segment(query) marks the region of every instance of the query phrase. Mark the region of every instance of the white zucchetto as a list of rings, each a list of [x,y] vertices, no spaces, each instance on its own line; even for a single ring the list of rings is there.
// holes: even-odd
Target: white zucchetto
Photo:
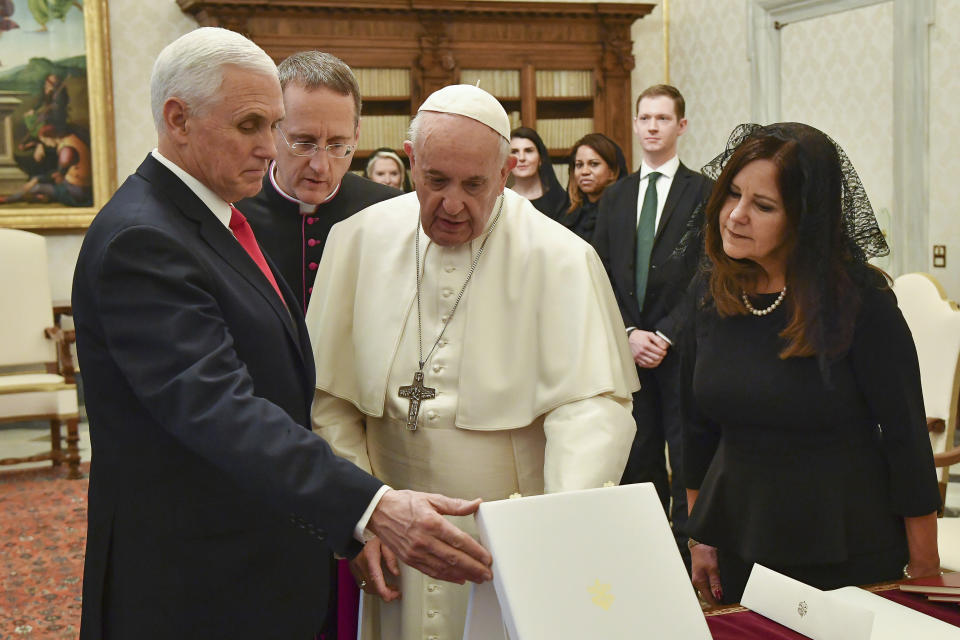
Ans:
[[[491,128],[509,142],[511,129],[508,115],[498,100],[486,91],[471,85],[461,84],[447,86],[436,91],[427,98],[418,110],[461,115],[475,120]]]

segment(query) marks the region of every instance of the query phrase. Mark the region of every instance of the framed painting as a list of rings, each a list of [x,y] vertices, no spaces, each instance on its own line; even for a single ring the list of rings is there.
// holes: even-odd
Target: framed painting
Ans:
[[[99,209],[114,191],[116,170],[114,145],[107,0],[0,0],[0,227],[55,230],[86,228]]]

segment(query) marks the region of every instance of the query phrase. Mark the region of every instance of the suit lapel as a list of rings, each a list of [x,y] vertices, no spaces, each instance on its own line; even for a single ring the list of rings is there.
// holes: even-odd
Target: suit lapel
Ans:
[[[619,237],[615,239],[621,256],[625,260],[624,264],[632,264],[636,248],[637,218],[637,206],[639,194],[640,174],[637,172],[624,179],[626,183],[623,188],[616,209],[617,221],[610,227],[617,232]],[[635,274],[631,272],[629,276],[630,287],[635,288]]]
[[[200,199],[178,178],[152,156],[148,157],[138,171],[152,183],[157,184],[183,214],[198,224],[200,237],[232,268],[238,272],[257,292],[273,310],[280,319],[288,335],[297,347],[298,352],[303,359],[301,344],[290,312],[254,261],[236,239],[228,228],[224,226]],[[288,306],[295,311],[299,308],[296,299],[291,296],[289,290],[281,285]],[[283,281],[277,270],[267,258],[270,267],[279,283]]]
[[[655,236],[654,243],[658,241],[673,214],[677,209],[680,202],[684,200],[684,196],[690,184],[691,173],[681,164],[678,169],[672,182]]]

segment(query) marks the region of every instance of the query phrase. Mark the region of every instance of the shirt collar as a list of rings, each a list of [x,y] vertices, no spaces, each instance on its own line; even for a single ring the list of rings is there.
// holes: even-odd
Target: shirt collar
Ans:
[[[647,164],[646,160],[642,161],[640,169],[640,178],[644,180],[651,171],[656,171],[662,175],[667,177],[672,180],[678,170],[680,162],[678,156],[674,155],[672,158],[658,167],[654,168]]]
[[[319,205],[326,204],[336,197],[342,184],[342,180],[322,202],[317,205],[306,203],[286,193],[277,182],[275,177],[276,169],[276,161],[273,160],[268,170],[268,174],[272,185],[279,195],[289,201],[299,205],[300,211],[303,214],[314,213]]]
[[[226,202],[212,190],[182,168],[162,155],[156,147],[151,152],[152,156],[177,176],[210,210],[225,227],[229,228],[231,216],[231,204]]]

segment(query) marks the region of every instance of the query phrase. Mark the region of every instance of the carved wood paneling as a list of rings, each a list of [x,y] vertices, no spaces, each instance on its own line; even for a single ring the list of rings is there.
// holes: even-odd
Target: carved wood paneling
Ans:
[[[246,34],[278,61],[297,51],[314,48],[330,52],[354,67],[407,67],[411,69],[411,110],[433,91],[458,80],[459,68],[522,69],[521,113],[524,124],[535,127],[537,104],[532,78],[536,69],[584,69],[593,71],[596,91],[593,110],[595,128],[620,143],[630,163],[631,137],[630,72],[634,66],[630,25],[653,10],[654,4],[459,1],[455,0],[353,0],[349,3],[320,0],[177,0],[182,10],[196,17],[200,25],[221,26]]]

